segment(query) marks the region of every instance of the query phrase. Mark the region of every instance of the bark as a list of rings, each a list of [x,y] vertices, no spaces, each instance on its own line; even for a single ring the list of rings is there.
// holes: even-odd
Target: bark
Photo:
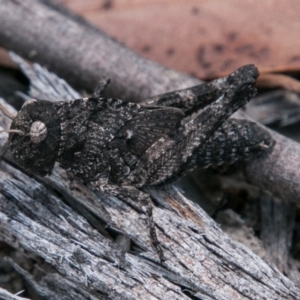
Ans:
[[[53,175],[42,182],[28,176],[6,163],[2,163],[0,174],[1,193],[0,198],[0,239],[18,249],[22,249],[36,262],[30,273],[17,264],[12,262],[18,272],[22,274],[38,293],[47,299],[208,299],[300,299],[300,290],[275,268],[270,266],[244,246],[229,239],[202,209],[185,198],[173,187],[158,190],[152,189],[148,191],[158,204],[154,209],[154,219],[158,236],[167,259],[165,263],[159,264],[156,260],[156,253],[151,246],[146,218],[117,198],[106,198],[101,194],[93,192],[78,184],[75,191],[69,191],[63,170],[56,169]],[[95,215],[99,227],[106,223],[106,229],[110,232],[117,231],[130,237],[137,246],[131,253],[124,253],[117,244],[106,238],[97,231],[78,213],[65,204],[59,195],[65,199],[83,206]]]

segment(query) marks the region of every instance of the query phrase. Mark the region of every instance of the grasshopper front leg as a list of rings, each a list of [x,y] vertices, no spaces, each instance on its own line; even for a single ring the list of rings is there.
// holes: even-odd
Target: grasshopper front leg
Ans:
[[[139,212],[146,215],[148,219],[149,230],[151,242],[157,253],[161,262],[165,261],[165,257],[156,233],[154,220],[153,217],[153,207],[152,202],[149,196],[141,191],[133,187],[127,187],[115,185],[105,184],[101,182],[91,182],[91,184],[94,188],[98,189],[103,192],[109,196],[114,196],[122,200]]]

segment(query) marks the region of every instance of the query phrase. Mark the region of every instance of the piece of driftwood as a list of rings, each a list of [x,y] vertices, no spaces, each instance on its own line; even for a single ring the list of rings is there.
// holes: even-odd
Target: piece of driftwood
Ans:
[[[3,163],[0,175],[1,194],[0,201],[1,208],[0,221],[1,229],[0,238],[13,246],[42,259],[41,263],[37,257],[36,271],[40,275],[35,278],[23,269],[16,267],[40,294],[50,299],[58,299],[64,296],[68,299],[103,299],[107,298],[116,299],[185,299],[192,297],[203,299],[298,299],[300,291],[276,269],[270,267],[243,246],[231,241],[201,209],[187,200],[171,187],[167,192],[154,190],[149,192],[161,206],[154,209],[154,218],[167,260],[162,266],[154,262],[155,253],[150,247],[146,218],[117,199],[105,199],[80,186],[76,191],[70,192],[60,170],[56,170],[54,175],[46,180],[48,186],[57,191],[65,197],[81,203],[103,221],[107,221],[107,227],[126,233],[141,248],[152,250],[150,253],[145,252],[142,257],[131,254],[124,254],[110,240],[106,239],[95,230],[79,215],[63,203],[55,193],[34,179]]]
[[[140,57],[133,52],[114,41],[98,30],[68,17],[46,5],[36,0],[0,0],[0,45],[21,54],[25,57],[40,63],[77,86],[92,90],[101,77],[106,76],[112,79],[112,83],[107,91],[109,95],[140,102],[152,95],[193,85],[199,83],[197,79],[163,67]],[[283,197],[289,201],[300,203],[300,183],[299,179],[300,161],[300,145],[280,135],[274,134],[276,145],[273,152],[252,163],[247,163],[246,172],[249,181],[262,188],[271,191],[276,197]]]
[[[200,207],[186,199],[175,187],[169,186],[162,189],[153,189],[146,190],[154,200],[154,220],[158,236],[163,248],[167,260],[162,264],[157,261],[157,255],[151,244],[146,216],[129,203],[125,203],[119,199],[105,196],[99,192],[96,193],[77,183],[74,191],[69,190],[65,172],[57,167],[49,178],[32,178],[6,162],[2,162],[0,170],[0,239],[15,248],[24,251],[23,255],[33,260],[33,269],[29,272],[12,259],[8,258],[12,265],[28,282],[39,295],[49,299],[247,299],[299,299],[300,290],[274,267],[270,266],[244,246],[233,241],[221,231],[219,227]],[[41,93],[42,97],[65,98],[64,94],[73,93],[66,83],[36,66],[31,69],[23,63],[22,67],[30,76],[32,83],[31,94]],[[133,244],[129,253],[125,252],[114,239],[119,233],[130,238]],[[7,128],[9,121],[3,114],[0,119],[2,127]],[[6,141],[2,138],[0,148]],[[54,86],[62,87],[53,91]]]
[[[3,163],[0,174],[1,195],[0,200],[1,214],[0,212],[1,239],[18,249],[23,249],[28,256],[37,260],[30,273],[18,266],[14,266],[31,284],[39,294],[49,299],[135,299],[299,299],[300,290],[276,269],[269,266],[245,247],[230,240],[208,216],[198,207],[187,200],[172,187],[165,191],[153,190],[149,191],[160,206],[154,208],[154,217],[159,239],[162,244],[167,260],[163,265],[157,264],[153,258],[156,254],[150,246],[146,218],[118,199],[103,199],[83,187],[77,187],[76,191],[70,193],[59,170],[47,181],[49,189],[36,180],[27,176],[9,165]],[[139,247],[149,250],[139,255],[124,253],[118,249],[117,245],[105,238],[86,222],[84,218],[63,203],[53,189],[70,198],[83,204],[102,220],[107,220],[107,227],[128,234]]]

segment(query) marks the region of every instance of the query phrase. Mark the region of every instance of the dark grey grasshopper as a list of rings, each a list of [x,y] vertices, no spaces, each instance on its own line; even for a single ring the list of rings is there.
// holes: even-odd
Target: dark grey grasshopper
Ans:
[[[134,200],[148,200],[149,196],[138,190],[145,186],[156,186],[172,182],[187,171],[197,167],[217,166],[251,158],[261,153],[273,144],[270,134],[252,122],[232,119],[228,119],[234,112],[246,104],[257,93],[254,85],[259,72],[254,65],[248,65],[239,69],[227,77],[187,89],[168,93],[149,99],[142,105],[115,99],[109,99],[97,97],[80,99],[67,102],[54,102],[33,99],[26,102],[13,120],[9,137],[9,143],[12,156],[15,162],[31,173],[43,176],[50,174],[56,161],[65,169],[70,180],[78,180],[120,197],[129,197]],[[158,245],[155,233],[151,208],[147,212],[150,217],[150,230],[156,246],[161,257],[162,253]],[[127,189],[129,185],[138,189]]]

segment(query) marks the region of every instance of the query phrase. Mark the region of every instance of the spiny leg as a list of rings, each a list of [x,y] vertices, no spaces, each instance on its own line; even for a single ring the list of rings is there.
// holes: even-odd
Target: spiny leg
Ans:
[[[209,139],[220,126],[231,114],[244,105],[253,97],[256,92],[254,86],[258,73],[257,69],[253,66],[248,66],[243,69],[239,69],[235,76],[230,77],[230,86],[226,92],[219,99],[196,114],[185,123],[172,135],[160,139],[149,148],[138,163],[135,169],[128,177],[129,181],[137,186],[150,185],[157,185],[165,183],[171,178],[180,176],[186,169],[191,158],[195,151]]]
[[[161,245],[157,237],[153,216],[153,207],[151,199],[147,194],[140,191],[133,187],[126,187],[114,185],[105,184],[94,182],[92,185],[101,191],[108,195],[112,195],[124,201],[139,212],[145,214],[148,219],[149,230],[151,241],[153,245],[156,250],[161,262],[165,261],[165,259]]]
[[[159,95],[148,98],[145,102],[145,104],[150,105],[169,106],[176,107],[181,109],[188,115],[198,110],[203,108],[216,100],[229,89],[233,81],[238,81],[243,82],[245,77],[248,77],[250,72],[257,72],[256,68],[252,65],[247,65],[240,68],[226,77],[214,80],[213,81],[188,88]]]

